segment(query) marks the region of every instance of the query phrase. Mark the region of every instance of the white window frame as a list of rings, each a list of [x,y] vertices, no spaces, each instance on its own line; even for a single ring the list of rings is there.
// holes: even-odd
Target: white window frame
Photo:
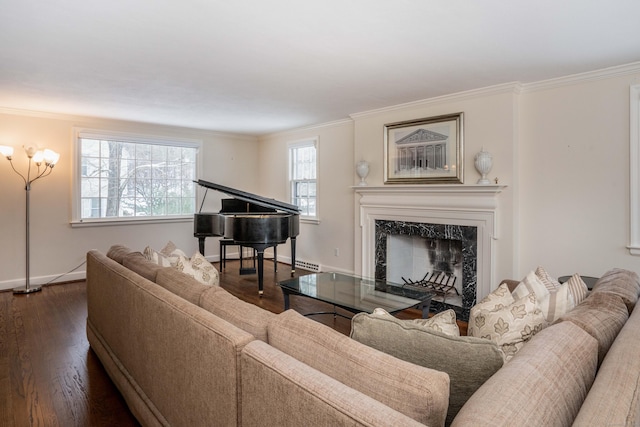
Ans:
[[[289,202],[293,204],[292,184],[293,168],[292,149],[307,147],[312,146],[316,149],[316,174],[315,178],[316,192],[315,200],[316,206],[316,215],[314,216],[300,214],[300,221],[311,223],[319,223],[320,203],[319,191],[320,187],[318,178],[319,174],[319,137],[317,136],[289,143],[287,146],[288,158],[288,168],[287,193]]]
[[[82,155],[80,147],[80,138],[86,138],[125,141],[135,143],[188,147],[196,149],[196,177],[200,176],[202,160],[201,158],[202,140],[161,136],[156,135],[138,134],[125,132],[83,128],[73,128],[73,156],[74,166],[72,172],[72,217],[70,223],[72,227],[103,226],[148,223],[187,222],[193,221],[193,214],[141,217],[134,216],[130,217],[86,218],[81,218],[81,197]],[[194,210],[197,210],[197,202],[200,190],[196,186],[194,205]]]
[[[631,255],[640,255],[640,85],[632,85],[630,88],[630,236],[628,248]]]

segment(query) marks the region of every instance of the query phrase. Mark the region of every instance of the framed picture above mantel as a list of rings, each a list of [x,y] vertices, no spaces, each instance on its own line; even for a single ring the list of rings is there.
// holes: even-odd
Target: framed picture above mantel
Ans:
[[[453,114],[421,119],[385,124],[384,129],[384,184],[463,184],[464,161],[463,154],[463,112]]]

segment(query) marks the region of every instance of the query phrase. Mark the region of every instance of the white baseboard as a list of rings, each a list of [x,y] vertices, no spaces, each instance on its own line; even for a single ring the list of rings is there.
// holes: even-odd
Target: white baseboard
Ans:
[[[86,279],[86,270],[81,271],[76,271],[65,274],[59,278],[60,274],[48,275],[46,276],[30,277],[30,286],[40,285],[55,284],[55,283],[79,280],[83,280]],[[7,290],[26,285],[24,277],[17,279],[0,282],[0,290]],[[53,280],[50,284],[49,282]]]

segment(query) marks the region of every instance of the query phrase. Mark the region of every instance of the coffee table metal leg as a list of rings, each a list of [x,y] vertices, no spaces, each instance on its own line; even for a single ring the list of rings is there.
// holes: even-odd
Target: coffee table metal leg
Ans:
[[[290,307],[290,301],[289,296],[290,294],[283,288],[281,288],[283,293],[284,305],[284,309],[285,311],[289,309]]]

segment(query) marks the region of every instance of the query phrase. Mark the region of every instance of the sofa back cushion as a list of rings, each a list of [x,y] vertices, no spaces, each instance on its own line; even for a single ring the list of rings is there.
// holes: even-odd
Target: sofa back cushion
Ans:
[[[211,286],[203,284],[194,278],[184,274],[173,267],[161,267],[156,276],[156,283],[166,289],[194,304],[199,305],[201,296],[203,292],[211,288]]]
[[[200,301],[200,306],[208,311],[251,334],[258,339],[267,342],[267,324],[277,316],[275,314],[255,305],[241,300],[219,286],[208,287],[208,288],[202,295]]]
[[[599,369],[596,379],[587,396],[573,425],[574,427],[609,426],[621,426],[630,427],[640,425],[640,390],[638,386],[640,382],[640,349],[640,309],[635,309],[613,344]]]
[[[268,334],[269,344],[317,370],[347,385],[424,424],[432,426],[440,426],[444,425],[448,405],[449,389],[449,378],[446,373],[422,367],[396,358],[353,340],[326,326],[290,310],[276,316],[268,325]]]
[[[503,365],[503,357],[496,343],[487,339],[464,336],[452,336],[424,328],[411,322],[391,317],[374,316],[366,313],[359,313],[353,317],[351,337],[357,341],[411,363],[447,373],[450,378],[450,393],[447,423],[451,422],[459,410],[474,392]]]
[[[596,283],[593,288],[592,293],[598,293],[603,292],[618,295],[624,302],[627,307],[628,313],[632,312],[640,294],[640,281],[637,273],[631,271],[618,268],[614,268],[605,273]]]
[[[248,344],[243,350],[241,356],[242,425],[252,426],[389,426],[416,427],[422,424],[372,398],[328,376],[273,347],[263,342],[257,340]]]
[[[123,263],[123,258],[133,250],[123,245],[119,244],[115,244],[110,247],[106,254],[107,257],[121,264]]]
[[[157,273],[162,267],[147,260],[141,252],[131,252],[123,257],[122,265],[127,268],[145,278],[151,281],[155,282]]]
[[[561,317],[558,321],[563,322],[571,322],[577,325],[597,340],[598,346],[599,363],[601,363],[628,318],[627,308],[622,299],[618,295],[602,292],[590,294],[583,302],[571,311]]]
[[[597,343],[594,338],[577,326],[568,322],[561,322],[548,327],[537,334],[507,363],[479,388],[463,407],[453,421],[453,426],[495,427],[500,426],[535,426],[546,427],[571,425],[580,408],[595,377],[597,362]]]

